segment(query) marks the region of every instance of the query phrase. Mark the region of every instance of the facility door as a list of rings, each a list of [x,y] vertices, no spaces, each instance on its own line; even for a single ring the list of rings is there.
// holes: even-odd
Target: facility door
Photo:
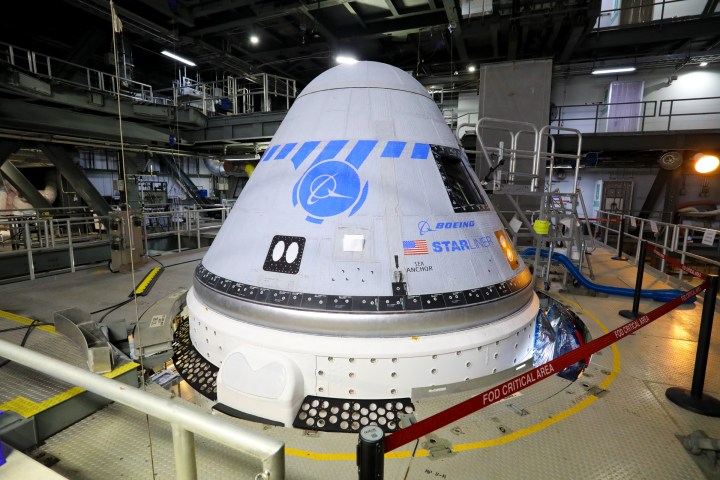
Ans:
[[[608,90],[607,101],[608,102],[606,132],[631,132],[638,131],[640,126],[640,117],[643,111],[642,104],[644,85],[644,81],[612,81]]]
[[[626,214],[630,212],[632,199],[633,181],[616,181],[612,180],[603,182],[602,201],[602,210],[609,212],[624,213]]]

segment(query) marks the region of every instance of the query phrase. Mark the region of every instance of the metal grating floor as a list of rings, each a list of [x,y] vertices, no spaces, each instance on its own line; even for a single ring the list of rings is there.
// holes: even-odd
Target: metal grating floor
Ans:
[[[711,437],[720,437],[720,419],[698,415],[679,408],[665,398],[665,390],[670,386],[690,387],[702,304],[698,303],[682,307],[593,356],[585,375],[573,383],[555,376],[387,455],[385,479],[419,479],[522,478],[553,479],[691,479],[720,478],[720,471],[703,472],[702,460],[687,452],[678,439],[700,428]],[[175,479],[170,427],[121,405],[112,404],[48,439],[38,450],[60,459],[52,469],[70,479]],[[97,309],[119,301],[132,286],[127,276],[91,270],[60,278],[0,286],[0,309],[11,309],[18,314],[42,319],[50,311],[76,306]],[[286,442],[287,479],[357,479],[354,455],[357,435],[313,432],[260,425],[226,417],[230,420]],[[554,296],[575,309],[595,337],[626,322],[616,312],[630,308],[631,298],[584,295],[580,292],[560,291],[553,285]],[[219,445],[196,436],[199,479],[255,478],[260,466]],[[592,258],[597,283],[624,286],[633,284],[636,270],[630,263],[611,261],[613,251],[597,249]],[[143,297],[142,309],[180,286],[189,286],[195,261],[167,269],[148,297]],[[424,418],[480,391],[415,401],[416,418]],[[713,339],[704,391],[720,399],[720,340]],[[159,395],[173,395],[176,402],[194,401],[195,394],[182,383],[169,392],[153,384],[147,388]],[[200,258],[198,251],[164,256],[159,260],[169,264]],[[648,278],[645,288],[669,288],[657,279]],[[117,311],[118,318],[135,314],[130,304]],[[30,301],[36,288],[42,288],[44,302]],[[18,385],[20,393],[32,388],[26,377]],[[643,300],[641,310],[648,311],[660,304]],[[138,272],[140,277],[154,265],[148,264]]]

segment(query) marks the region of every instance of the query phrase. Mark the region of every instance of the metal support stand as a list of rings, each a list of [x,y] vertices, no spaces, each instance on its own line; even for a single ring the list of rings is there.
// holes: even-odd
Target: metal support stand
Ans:
[[[625,229],[625,220],[624,215],[621,218],[619,231],[618,236],[618,243],[617,252],[616,256],[612,257],[613,260],[623,261],[627,261],[629,259],[623,256],[624,231]]]
[[[632,319],[638,318],[640,316],[644,315],[644,313],[638,311],[641,294],[644,270],[646,255],[646,241],[641,241],[637,262],[637,275],[633,298],[632,310],[620,310],[618,314],[625,318]]]
[[[384,477],[384,433],[380,427],[373,425],[362,427],[360,432],[357,447],[357,456],[358,476],[359,480],[382,480]]]
[[[666,396],[674,403],[688,410],[707,416],[720,417],[720,401],[713,397],[703,393],[704,383],[714,314],[720,276],[714,275],[708,275],[709,288],[705,291],[695,364],[691,391],[678,387],[672,387],[666,390]]]
[[[183,429],[179,424],[171,423],[177,480],[197,480],[197,473],[195,451],[194,434],[190,431]]]

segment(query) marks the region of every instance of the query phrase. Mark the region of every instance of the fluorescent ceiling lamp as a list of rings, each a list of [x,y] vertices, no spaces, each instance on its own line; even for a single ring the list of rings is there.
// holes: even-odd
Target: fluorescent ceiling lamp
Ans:
[[[355,58],[356,57],[340,55],[336,57],[336,62],[339,64],[354,64],[358,62],[359,61]]]
[[[596,69],[592,71],[592,75],[608,74],[617,73],[625,73],[634,72],[636,69],[636,67],[618,67],[616,68]]]
[[[698,65],[701,67],[706,67],[708,64],[708,62],[702,62]]]
[[[720,164],[720,160],[717,156],[709,155],[702,154],[695,157],[699,157],[696,161],[694,166],[695,170],[699,173],[708,173],[712,172],[717,169]]]
[[[251,44],[255,45],[259,43],[259,37],[256,35],[252,35],[251,34],[250,39]]]
[[[476,68],[474,65],[470,65],[469,67],[468,65],[468,71],[472,73],[473,72],[475,72]]]
[[[173,59],[183,63],[189,66],[195,67],[197,65],[191,61],[179,56],[172,53],[164,49],[161,53]]]

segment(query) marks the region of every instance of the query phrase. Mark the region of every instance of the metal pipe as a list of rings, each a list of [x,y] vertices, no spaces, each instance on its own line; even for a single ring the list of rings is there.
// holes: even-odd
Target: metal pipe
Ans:
[[[195,449],[194,437],[193,433],[186,430],[176,423],[171,424],[172,429],[173,443],[175,460],[176,478],[179,480],[197,480],[197,471]]]
[[[667,255],[667,248],[668,240],[669,226],[665,224],[665,232],[663,240],[663,254]],[[661,260],[660,269],[660,273],[664,273],[666,262],[664,258],[662,258]]]
[[[609,228],[609,222],[610,218],[609,213],[605,212],[603,212],[606,216],[606,221],[604,226],[605,230],[604,241],[602,242],[606,245],[608,244]]]
[[[26,249],[27,251],[28,265],[30,277],[31,281],[35,279],[34,265],[32,253],[32,247],[30,238],[29,223],[25,222],[24,226],[25,238]]]
[[[685,264],[686,260],[686,256],[688,239],[688,233],[690,232],[685,230],[681,228],[679,230],[683,236],[683,244],[681,252],[681,258],[680,260],[681,264]],[[681,268],[679,274],[679,278],[682,282],[684,276],[684,272]]]
[[[67,219],[66,222],[68,234],[68,240],[69,252],[70,260],[71,272],[75,273],[75,263],[73,246],[72,241],[72,235],[70,223],[70,219]]]
[[[174,223],[176,224],[177,240],[177,246],[178,252],[181,252],[181,242],[180,221],[180,217],[178,216],[176,217],[177,221]]]
[[[222,420],[196,406],[177,402],[134,388],[122,383],[57,360],[53,358],[0,339],[0,356],[89,391],[149,415],[228,446],[250,457],[261,460],[264,474],[275,480],[285,479],[285,443]]]
[[[196,248],[200,248],[201,246],[200,223],[200,213],[197,209],[196,211],[195,209],[194,214],[196,225],[196,236],[197,244]]]

